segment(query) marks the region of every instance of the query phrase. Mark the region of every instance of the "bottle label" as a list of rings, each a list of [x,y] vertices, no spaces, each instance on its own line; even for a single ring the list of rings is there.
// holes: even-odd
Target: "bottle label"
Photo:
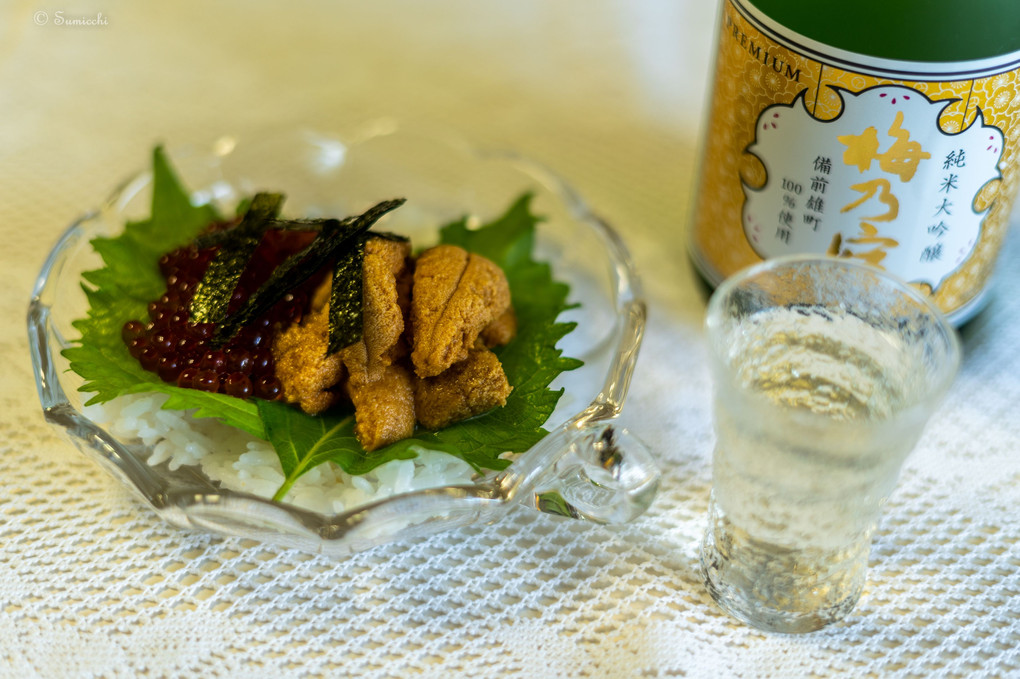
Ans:
[[[696,196],[691,235],[695,260],[713,283],[760,259],[798,252],[816,252],[861,259],[899,275],[930,294],[944,311],[959,316],[980,299],[1006,230],[1018,179],[1016,140],[1020,134],[1020,64],[1013,54],[995,62],[927,65],[874,59],[830,49],[784,31],[741,0],[730,0],[723,6],[713,96],[704,142],[700,186]]]

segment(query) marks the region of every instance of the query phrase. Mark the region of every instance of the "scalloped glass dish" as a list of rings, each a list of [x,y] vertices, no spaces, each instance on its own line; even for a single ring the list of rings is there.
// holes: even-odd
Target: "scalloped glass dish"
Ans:
[[[544,218],[538,229],[536,257],[552,264],[555,277],[571,285],[571,300],[580,304],[560,318],[579,324],[559,345],[566,355],[584,360],[584,367],[562,374],[551,386],[565,391],[546,427],[551,433],[503,471],[478,476],[474,483],[408,492],[337,514],[320,513],[221,487],[192,466],[149,465],[150,450],[138,440],[121,440],[82,413],[81,381],[59,353],[78,336],[71,323],[87,311],[80,274],[101,264],[88,242],[97,236],[117,235],[126,221],[148,216],[151,174],[143,171],[124,182],[100,208],[81,217],[58,240],[41,270],[29,308],[28,331],[40,400],[46,419],[172,525],[253,539],[340,556],[383,543],[432,533],[475,522],[491,522],[515,505],[600,523],[627,522],[644,512],[656,494],[660,474],[651,455],[637,438],[613,424],[623,406],[644,330],[645,306],[637,273],[618,234],[588,208],[578,194],[552,172],[514,154],[481,152],[453,137],[406,128],[382,119],[346,134],[330,135],[295,128],[250,139],[220,138],[207,149],[169,148],[169,154],[195,202],[213,202],[227,214],[241,198],[263,188],[286,193],[285,216],[333,216],[355,213],[378,201],[401,195],[409,201],[390,216],[385,228],[408,235],[419,245],[435,243],[440,226],[463,216],[481,221],[498,216],[525,190],[534,193],[533,210]]]

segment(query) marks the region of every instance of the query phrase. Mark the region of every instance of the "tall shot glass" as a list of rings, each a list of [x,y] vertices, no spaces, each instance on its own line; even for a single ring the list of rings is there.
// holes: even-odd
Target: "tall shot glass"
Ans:
[[[701,558],[707,588],[721,607],[739,619],[764,630],[790,633],[809,632],[845,617],[858,602],[865,580],[871,540],[884,500],[894,488],[902,464],[957,371],[961,353],[956,335],[936,307],[914,288],[876,268],[850,260],[815,256],[794,256],[772,259],[735,275],[718,288],[709,303],[706,323],[715,385],[714,415],[717,442],[713,457],[713,487]]]

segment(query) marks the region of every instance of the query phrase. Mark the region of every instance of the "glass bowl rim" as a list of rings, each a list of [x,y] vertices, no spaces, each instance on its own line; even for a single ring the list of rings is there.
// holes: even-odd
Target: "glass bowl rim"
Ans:
[[[400,494],[329,515],[234,490],[198,485],[194,488],[172,489],[156,469],[134,456],[127,446],[77,410],[65,393],[52,358],[61,339],[51,336],[50,305],[43,299],[50,284],[60,277],[60,259],[89,224],[151,182],[151,170],[137,170],[117,185],[100,207],[83,213],[66,228],[48,254],[34,286],[27,319],[32,361],[40,402],[47,422],[64,431],[81,451],[94,460],[172,524],[317,551],[348,553],[378,544],[381,540],[350,536],[372,514],[398,515],[412,510],[431,518],[409,534],[427,534],[495,516],[520,503],[538,510],[599,523],[629,521],[645,510],[657,491],[659,473],[647,449],[628,433],[627,459],[643,472],[635,485],[624,493],[637,501],[603,510],[584,510],[565,504],[542,502],[536,487],[577,443],[580,436],[609,429],[622,410],[645,329],[647,310],[639,275],[622,237],[607,221],[598,215],[572,186],[552,170],[513,151],[484,151],[449,134],[437,136],[432,131],[399,125],[382,134],[411,134],[436,139],[470,152],[473,157],[513,164],[558,196],[575,221],[589,226],[602,241],[613,270],[618,339],[600,393],[580,412],[546,436],[489,483],[435,488]]]

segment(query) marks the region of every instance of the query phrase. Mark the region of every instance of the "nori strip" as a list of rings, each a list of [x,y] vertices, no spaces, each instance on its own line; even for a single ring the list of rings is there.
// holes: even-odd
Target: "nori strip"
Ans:
[[[300,218],[302,219],[274,220],[270,223],[270,228],[277,230],[292,231],[296,230],[301,231],[321,231],[327,222],[336,221],[335,219],[327,218]]]
[[[326,218],[296,219],[278,219],[275,213],[262,223],[260,228],[263,233],[270,230],[291,231],[306,231],[311,232],[320,231],[325,223],[334,220]],[[191,243],[200,250],[213,246],[224,244],[234,237],[239,224],[229,228],[206,232],[197,236]],[[250,198],[244,198],[239,205],[237,211],[237,216],[243,218],[254,201]],[[255,194],[260,195],[280,195],[278,194]]]
[[[351,248],[335,262],[332,277],[329,313],[329,334],[327,355],[332,354],[362,339],[364,325],[362,320],[363,284],[363,268],[365,248],[369,235],[365,233],[360,237],[355,247]],[[392,241],[409,242],[409,237],[389,232],[372,231],[370,236]]]
[[[329,334],[327,356],[362,339],[363,331],[363,268],[365,245],[368,238],[367,234],[361,234],[354,246],[336,260],[333,270],[329,311]]]
[[[334,222],[338,220],[330,218],[274,219],[268,221],[264,226],[264,230],[319,232],[329,222]],[[220,230],[201,234],[193,240],[193,245],[199,250],[223,243],[228,240],[236,227]],[[376,236],[390,240],[409,241],[406,236],[389,232],[372,232]]]
[[[284,199],[282,194],[270,193],[259,193],[254,196],[247,211],[239,224],[233,228],[219,232],[222,236],[219,240],[220,248],[196,288],[190,306],[190,320],[194,323],[219,323],[227,316],[229,302],[237,285],[255,250],[259,244],[269,221],[276,217]]]
[[[197,250],[201,250],[229,242],[231,238],[234,238],[234,231],[240,225],[240,221],[236,224],[200,234],[191,243]]]
[[[409,242],[410,238],[404,235],[390,232],[372,231],[373,236],[381,238],[392,241]]]
[[[381,217],[404,203],[405,199],[396,199],[379,203],[360,215],[346,218],[341,221],[333,219],[323,221],[321,231],[305,249],[289,257],[277,267],[263,285],[249,297],[241,307],[220,322],[212,341],[214,346],[222,346],[242,328],[267,310],[288,292],[302,283],[328,263],[338,257],[345,247],[349,247]],[[361,313],[359,296],[357,301],[359,319]]]

